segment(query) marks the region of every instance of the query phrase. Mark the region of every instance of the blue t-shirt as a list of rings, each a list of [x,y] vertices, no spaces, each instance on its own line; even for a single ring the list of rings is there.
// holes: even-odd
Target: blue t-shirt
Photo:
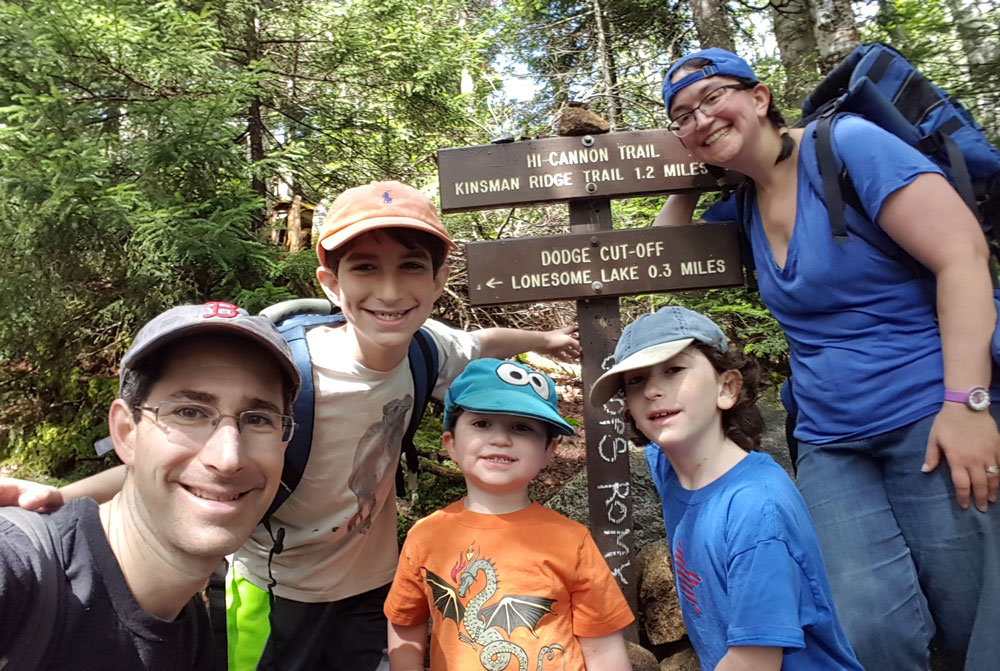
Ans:
[[[839,244],[832,238],[827,210],[820,192],[814,140],[808,131],[803,135],[798,162],[797,213],[784,267],[776,264],[754,203],[749,233],[762,299],[787,336],[798,412],[795,437],[805,442],[820,443],[865,438],[904,426],[939,411],[943,395],[943,368],[940,337],[926,282],[896,259],[879,250],[899,248],[875,222],[887,197],[922,174],[942,172],[927,158],[895,136],[859,117],[847,116],[834,124],[834,146],[847,168],[868,218],[845,208],[850,241]]]
[[[731,646],[783,647],[782,671],[862,671],[837,618],[815,531],[804,501],[784,470],[766,453],[752,452],[718,480],[696,491],[682,488],[663,451],[653,443],[644,448],[647,462],[663,505],[663,515],[674,564],[675,582],[687,631],[704,669],[713,669]]]

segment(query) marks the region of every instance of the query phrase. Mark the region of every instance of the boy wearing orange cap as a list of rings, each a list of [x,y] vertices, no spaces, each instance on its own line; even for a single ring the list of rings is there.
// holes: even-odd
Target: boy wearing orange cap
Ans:
[[[344,312],[345,325],[312,328],[307,334],[315,388],[315,427],[309,461],[299,486],[270,520],[274,539],[262,525],[235,555],[228,588],[229,669],[336,669],[370,671],[382,664],[387,626],[381,608],[398,563],[394,480],[403,433],[413,409],[413,384],[407,354],[413,334],[422,326],[431,333],[440,353],[436,395],[441,395],[469,361],[481,357],[505,357],[528,350],[566,357],[579,355],[579,344],[566,328],[544,333],[498,328],[467,333],[427,319],[449,276],[445,257],[454,246],[431,201],[418,190],[398,182],[377,182],[344,191],[333,203],[323,223],[316,249],[319,260],[317,276],[328,298]],[[281,533],[282,553],[272,552]]]

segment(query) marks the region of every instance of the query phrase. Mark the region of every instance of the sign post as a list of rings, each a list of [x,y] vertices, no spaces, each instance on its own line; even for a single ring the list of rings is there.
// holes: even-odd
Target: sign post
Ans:
[[[570,234],[467,244],[470,304],[483,305],[546,300],[576,300],[585,396],[595,380],[612,365],[611,356],[622,329],[617,296],[623,295],[743,284],[737,231],[731,226],[709,225],[670,228],[613,230],[609,199],[718,188],[716,181],[668,131],[655,130],[576,137],[565,137],[443,150],[437,152],[443,213],[560,202],[569,202]],[[628,442],[620,399],[613,399],[598,410],[584,402],[590,531],[634,612],[638,612]]]
[[[579,336],[583,351],[582,362],[582,378],[584,393],[584,422],[586,429],[586,469],[588,481],[588,514],[591,532],[598,547],[623,590],[632,610],[637,613],[637,568],[634,561],[633,515],[628,447],[624,424],[614,400],[598,410],[587,401],[587,392],[595,381],[610,365],[606,358],[613,351],[621,331],[619,305],[617,297],[593,297],[576,301]],[[612,227],[609,199],[595,199],[570,202],[570,229],[584,233],[610,231]]]

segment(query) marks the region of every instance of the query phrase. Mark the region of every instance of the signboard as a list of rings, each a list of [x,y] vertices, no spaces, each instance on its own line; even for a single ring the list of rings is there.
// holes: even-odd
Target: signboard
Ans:
[[[441,208],[444,213],[565,201],[583,198],[620,198],[687,190],[706,190],[719,187],[704,164],[696,160],[668,130],[648,130],[570,137],[560,137],[440,150],[438,156]]]
[[[735,224],[703,224],[688,226],[615,230],[469,243],[467,247],[470,304],[477,305],[602,297],[743,284],[738,230]]]

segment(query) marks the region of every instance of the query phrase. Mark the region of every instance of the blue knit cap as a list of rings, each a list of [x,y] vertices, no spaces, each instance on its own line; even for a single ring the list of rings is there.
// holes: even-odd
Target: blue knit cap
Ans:
[[[666,75],[662,88],[662,94],[666,108],[669,114],[673,97],[683,89],[692,84],[705,78],[715,76],[730,76],[754,82],[760,82],[748,64],[743,59],[728,51],[717,47],[712,47],[689,54],[679,59],[671,66]],[[679,68],[689,61],[696,58],[700,58],[711,61],[711,64],[689,73],[676,82],[671,82],[672,77]]]

